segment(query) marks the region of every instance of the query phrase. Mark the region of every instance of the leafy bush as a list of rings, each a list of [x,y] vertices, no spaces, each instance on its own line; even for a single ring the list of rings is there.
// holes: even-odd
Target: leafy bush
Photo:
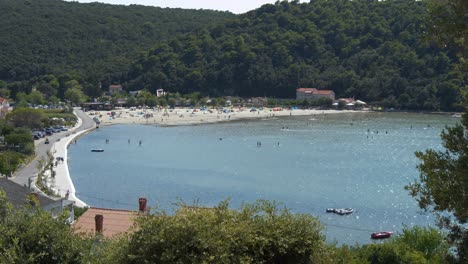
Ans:
[[[326,249],[323,237],[320,233],[322,227],[318,220],[310,215],[294,214],[286,209],[279,209],[275,203],[264,201],[259,201],[253,204],[246,204],[238,211],[228,209],[228,202],[221,203],[218,207],[211,209],[191,207],[183,207],[171,217],[162,211],[152,215],[141,216],[138,220],[138,226],[133,233],[119,242],[126,246],[120,247],[120,252],[114,255],[113,262],[118,263],[311,263],[313,259],[319,259]]]

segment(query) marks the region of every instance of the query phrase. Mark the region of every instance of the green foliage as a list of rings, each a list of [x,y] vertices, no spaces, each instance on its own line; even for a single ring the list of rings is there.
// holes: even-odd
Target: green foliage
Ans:
[[[24,159],[23,155],[17,152],[11,151],[6,151],[2,153],[0,153],[0,173],[3,175],[10,176],[17,170],[18,166],[22,163]]]
[[[155,107],[157,105],[158,101],[156,96],[152,96],[148,98],[147,97],[146,104],[147,106],[151,107]]]
[[[135,90],[143,89],[149,85],[163,88],[168,91],[184,93],[200,92],[211,97],[220,95],[261,96],[284,98],[295,97],[295,88],[308,86],[334,90],[338,97],[353,97],[370,102],[382,102],[388,107],[433,110],[445,110],[458,109],[460,86],[464,78],[450,72],[456,57],[451,52],[443,51],[419,41],[424,23],[423,19],[426,9],[425,3],[420,1],[334,1],[318,0],[310,3],[278,2],[274,5],[266,5],[258,9],[239,16],[234,20],[206,31],[199,31],[165,43],[158,43],[134,64],[127,75],[128,89]]]
[[[121,83],[126,91],[146,89],[153,93],[159,88],[174,93],[200,93],[208,97],[231,96],[262,96],[278,98],[293,98],[296,88],[308,86],[334,90],[338,97],[354,97],[371,103],[378,102],[387,107],[424,110],[460,110],[460,87],[464,82],[462,68],[452,71],[451,67],[465,46],[460,35],[449,43],[458,49],[442,50],[418,40],[426,29],[423,18],[434,13],[436,19],[450,17],[458,19],[466,7],[463,0],[446,0],[434,2],[451,3],[441,9],[433,8],[424,1],[335,1],[317,0],[310,3],[278,2],[238,16],[215,11],[175,10],[136,6],[113,6],[95,3],[87,4],[49,0],[39,0],[25,3],[11,0],[0,3],[2,21],[6,21],[3,35],[0,26],[0,43],[4,44],[1,53],[0,79],[8,80],[7,88],[18,105],[25,106],[28,98],[16,95],[33,91],[42,93],[45,101],[54,96],[63,100],[68,89],[80,90],[91,98],[99,97],[112,83]],[[194,106],[202,96],[189,100]],[[146,100],[139,98],[137,105],[147,104]],[[83,97],[73,96],[75,104]],[[29,101],[40,101],[39,95]],[[447,9],[447,14],[435,12]],[[454,20],[457,27],[464,24]],[[29,44],[18,47],[19,42]],[[467,31],[456,29],[463,34]]]
[[[308,100],[304,99],[304,101],[300,102],[300,105],[304,107],[313,106],[319,106],[327,108],[329,108],[332,106],[333,100],[330,98],[318,98],[320,99],[312,100]]]
[[[13,208],[11,204],[9,203],[5,193],[3,190],[0,190],[0,226],[5,220],[5,219],[12,209]]]
[[[163,107],[167,106],[167,101],[164,97],[160,97],[158,100],[158,105],[162,106]]]
[[[428,11],[426,15],[427,29],[425,36],[428,40],[434,41],[442,47],[450,49],[456,53],[460,60],[459,65],[465,72],[468,71],[468,62],[465,51],[468,46],[468,35],[467,24],[468,2],[464,0],[427,0],[428,4]]]
[[[45,121],[44,125],[46,126],[55,125],[64,125],[61,121],[54,121],[54,119],[59,119],[59,120],[63,119],[65,121],[65,125],[71,125],[75,124],[77,122],[77,118],[74,114],[69,112],[66,110],[44,110],[44,113],[47,118]]]
[[[468,93],[466,93],[464,104],[466,110],[462,116],[461,122],[452,127],[447,127],[441,134],[444,150],[438,151],[431,149],[421,152],[416,152],[416,157],[421,160],[421,164],[417,165],[420,173],[419,180],[405,187],[418,202],[420,207],[426,210],[433,210],[439,217],[438,225],[449,230],[449,242],[458,249],[458,255],[461,263],[468,263],[468,229],[466,225],[468,222]]]
[[[137,99],[136,101],[135,97],[132,96],[128,98],[127,101],[127,106],[131,106],[130,107],[138,105],[137,104]]]
[[[344,245],[338,248],[334,247],[330,258],[333,263],[340,263],[359,264],[363,263],[378,264],[415,264],[419,263],[423,264],[432,263],[436,264],[450,263],[449,247],[445,240],[445,238],[438,230],[431,228],[417,227],[405,228],[402,233],[385,242],[351,247]]]
[[[431,261],[434,263],[443,263],[446,256],[447,256],[449,249],[448,243],[445,240],[445,236],[441,234],[441,231],[434,228],[421,227],[416,226],[410,229],[408,228],[403,228],[402,234],[393,239],[393,243],[400,244],[404,245],[410,249],[422,253],[426,261]]]
[[[76,207],[75,205],[74,209],[74,213],[75,219],[76,220],[82,215],[90,208],[88,207]]]
[[[10,91],[6,88],[0,88],[0,97],[7,98],[11,97],[10,96]]]
[[[392,245],[388,243],[381,244],[371,244],[364,246],[359,252],[363,261],[373,264],[401,264],[405,263],[402,257],[397,248]]]
[[[86,100],[86,97],[82,90],[75,87],[76,88],[70,88],[66,90],[65,94],[65,98],[75,105],[78,105],[82,103]]]
[[[7,263],[82,263],[83,257],[89,254],[91,244],[88,240],[80,238],[73,234],[73,230],[65,223],[66,216],[54,220],[50,214],[39,209],[33,213],[29,210],[18,210],[12,211],[5,217],[0,225],[0,248],[2,248],[0,255],[0,263]]]
[[[32,129],[37,128],[41,128],[44,121],[46,117],[44,115],[43,111],[39,109],[23,108],[15,108],[15,110],[7,115],[6,119],[9,123],[15,127],[28,127]]]
[[[322,227],[318,220],[310,215],[294,214],[288,210],[279,208],[275,203],[264,201],[243,205],[240,210],[228,210],[228,202],[222,202],[215,208],[202,208],[183,205],[174,215],[169,215],[161,210],[152,215],[140,215],[136,220],[137,224],[131,233],[112,240],[96,239],[86,236],[73,234],[73,230],[66,222],[66,214],[54,220],[49,213],[34,207],[29,207],[24,210],[12,210],[2,190],[0,193],[0,263],[197,263],[313,263],[332,264],[336,263],[363,264],[435,263],[439,264],[448,263],[448,247],[442,235],[434,229],[416,227],[404,230],[401,235],[384,243],[350,247],[345,245],[339,247],[325,244],[324,237],[320,234]],[[75,208],[77,216],[88,208]]]
[[[37,91],[32,91],[27,97],[28,102],[34,105],[39,105],[44,103],[45,101],[44,96],[41,92]]]
[[[169,98],[167,102],[168,104],[171,108],[174,108],[176,104],[176,100],[174,98],[170,98],[170,100]]]
[[[30,131],[26,133],[11,133],[7,135],[5,135],[5,142],[10,150],[19,152],[27,155],[34,154],[34,141]]]
[[[50,104],[55,106],[58,105],[59,105],[60,101],[61,100],[57,97],[53,95],[49,97],[48,100]]]
[[[3,46],[0,50],[0,79],[11,81],[16,80],[32,79],[41,76],[46,76],[45,80],[38,81],[46,86],[37,85],[38,89],[45,94],[53,95],[64,91],[63,82],[58,78],[49,78],[50,74],[59,75],[67,73],[75,75],[87,76],[96,87],[102,75],[113,76],[121,76],[134,59],[139,56],[140,52],[149,48],[156,42],[206,26],[224,21],[233,17],[231,13],[202,10],[167,9],[155,7],[135,5],[126,6],[120,5],[111,5],[98,3],[82,4],[76,2],[53,0],[37,0],[31,1],[1,0],[0,5],[0,20],[4,22],[0,28],[0,42]],[[87,87],[76,78],[71,78],[78,81],[82,88]],[[103,79],[104,87],[110,84]]]
[[[437,152],[433,150],[428,150],[424,153],[420,152],[416,153],[417,157],[423,162],[418,168],[420,172],[420,181],[407,187],[412,195],[417,199],[421,208],[427,209],[433,207],[439,216],[439,225],[450,230],[449,242],[457,248],[458,263],[468,263],[468,230],[467,226],[468,218],[468,164],[468,88],[465,75],[464,80],[458,84],[463,87],[464,97],[463,105],[465,109],[461,123],[452,128],[447,128],[447,131],[443,131],[441,135],[446,152]],[[466,27],[468,7],[468,2],[463,0],[444,0],[440,1],[428,0],[429,11],[426,17],[428,25],[426,37],[433,40],[441,46],[450,50],[458,56],[459,63],[455,66],[463,72],[468,72],[468,60],[466,56],[466,50],[468,38],[468,32]],[[448,83],[444,87],[449,99],[453,97],[454,85]],[[464,193],[456,193],[460,191]]]
[[[170,216],[162,212],[138,218],[138,226],[133,234],[121,241],[128,241],[126,246],[122,247],[120,252],[114,256],[113,263],[310,263],[315,259],[321,257],[325,248],[323,238],[320,233],[322,228],[318,220],[308,215],[293,214],[285,209],[279,209],[276,204],[264,201],[260,201],[254,204],[246,204],[239,211],[229,210],[227,201],[222,203],[214,209],[183,207],[174,215]]]

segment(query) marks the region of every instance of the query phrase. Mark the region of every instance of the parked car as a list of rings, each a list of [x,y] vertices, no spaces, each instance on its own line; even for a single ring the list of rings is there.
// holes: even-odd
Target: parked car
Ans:
[[[35,139],[39,139],[45,136],[45,133],[41,131],[34,131],[33,130],[32,135],[34,138]]]

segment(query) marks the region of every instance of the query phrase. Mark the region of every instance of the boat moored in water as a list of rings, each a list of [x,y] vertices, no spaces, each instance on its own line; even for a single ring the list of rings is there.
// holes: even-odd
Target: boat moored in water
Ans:
[[[352,213],[355,211],[351,208],[342,208],[338,209],[332,208],[327,208],[326,211],[328,213],[335,213],[341,215],[347,215]]]
[[[371,239],[383,239],[390,238],[393,233],[394,232],[388,231],[382,231],[380,232],[376,232],[371,234]]]
[[[104,150],[102,149],[92,149],[91,152],[104,152]]]
[[[351,208],[344,208],[342,209],[335,209],[335,213],[339,214],[340,215],[347,215],[353,213],[354,210]]]

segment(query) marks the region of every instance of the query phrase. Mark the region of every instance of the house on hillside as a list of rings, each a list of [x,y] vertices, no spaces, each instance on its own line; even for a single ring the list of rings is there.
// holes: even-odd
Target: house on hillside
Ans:
[[[50,213],[55,218],[59,216],[64,212],[67,211],[70,216],[68,220],[70,224],[74,222],[74,202],[63,198],[60,198],[56,200],[50,198],[40,193],[32,191],[28,187],[22,186],[12,181],[8,180],[4,178],[0,178],[0,190],[4,191],[9,202],[17,209],[30,205],[34,207],[39,206],[45,211]]]
[[[156,91],[156,95],[157,97],[161,97],[166,95],[166,92],[162,89],[157,89]]]
[[[296,90],[296,100],[300,101],[307,100],[316,100],[322,98],[330,98],[331,100],[335,100],[335,95],[334,91],[330,90],[319,90],[315,88],[299,88],[297,89]]]
[[[5,118],[6,114],[10,111],[10,107],[9,102],[7,99],[0,97],[0,118]]]
[[[120,93],[123,91],[122,85],[118,84],[116,85],[110,85],[109,88],[109,94],[112,95]]]

